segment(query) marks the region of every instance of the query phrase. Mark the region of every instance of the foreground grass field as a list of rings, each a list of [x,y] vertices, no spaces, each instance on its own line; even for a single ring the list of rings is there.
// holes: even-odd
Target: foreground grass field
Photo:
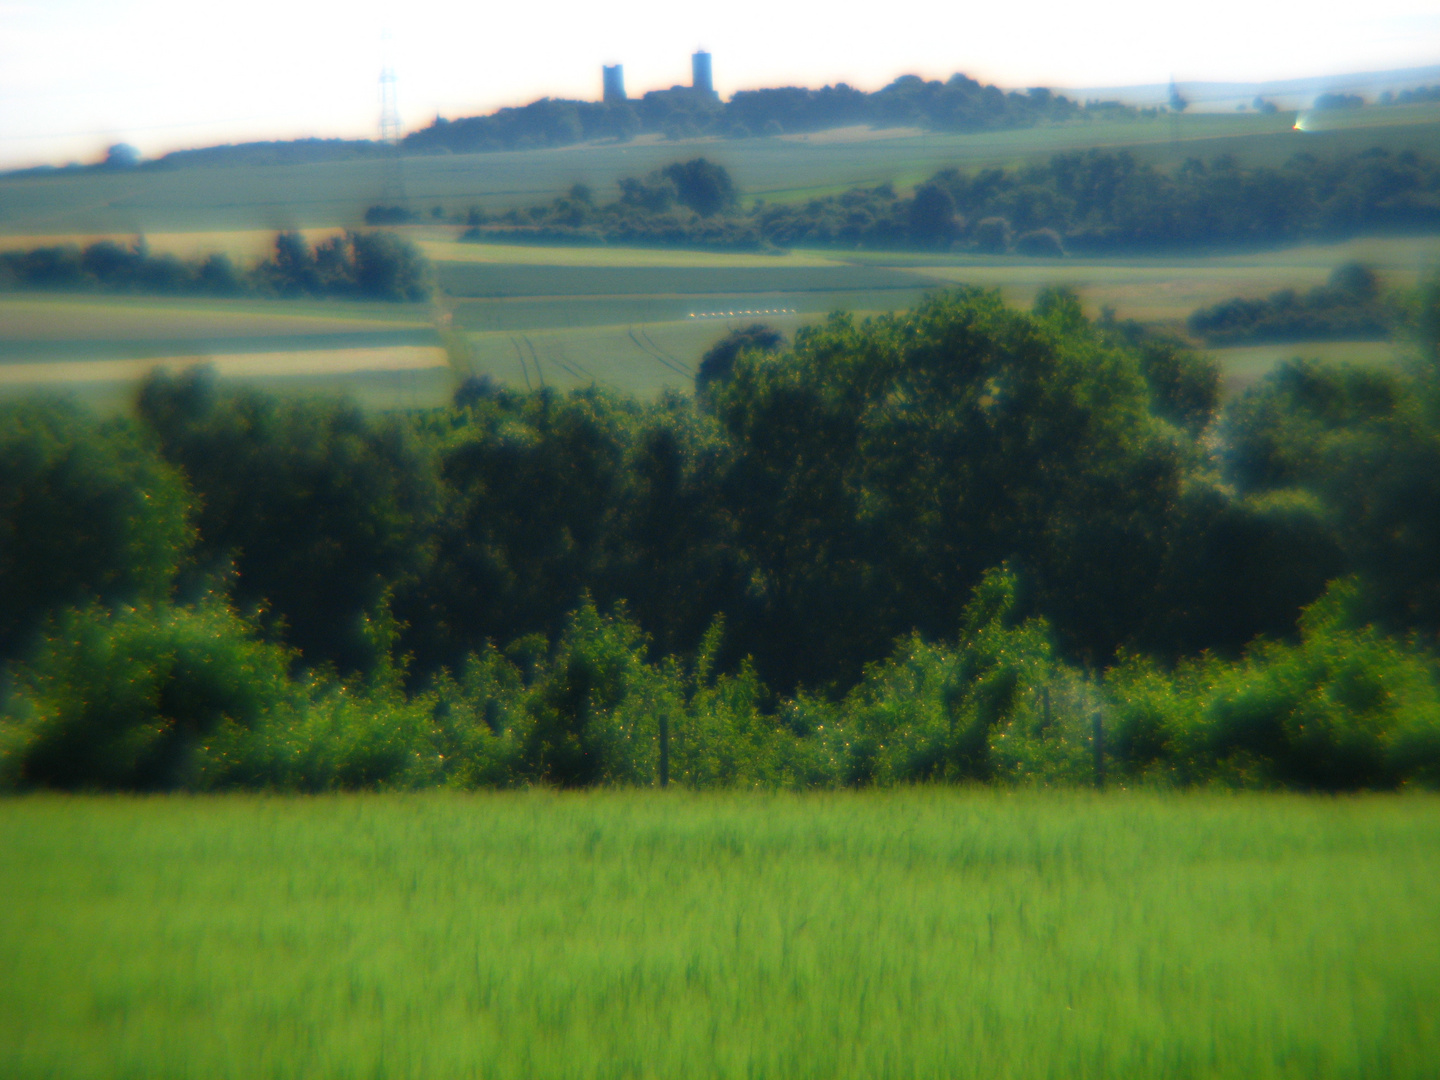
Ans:
[[[880,795],[680,797],[642,794],[170,799],[31,798],[0,803],[0,1074],[9,1077],[991,1077],[1101,1078],[1433,1077],[1440,1037],[1440,809],[1433,797],[1351,799],[931,792]]]

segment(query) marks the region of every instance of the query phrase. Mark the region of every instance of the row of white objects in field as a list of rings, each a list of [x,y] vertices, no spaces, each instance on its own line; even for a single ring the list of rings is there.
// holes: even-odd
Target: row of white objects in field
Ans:
[[[795,314],[797,309],[756,309],[752,310],[740,310],[705,312],[695,312],[689,313],[689,318],[727,318],[741,316],[751,316],[789,314]]]

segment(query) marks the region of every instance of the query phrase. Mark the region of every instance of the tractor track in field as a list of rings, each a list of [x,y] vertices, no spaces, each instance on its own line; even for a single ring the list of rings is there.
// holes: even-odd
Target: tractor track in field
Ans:
[[[559,367],[573,378],[584,380],[584,376],[573,366],[552,350],[548,358],[551,363]],[[532,339],[527,335],[520,335],[535,361],[538,371],[539,367],[538,352]]]
[[[665,367],[687,379],[692,378],[693,374],[662,354],[652,343],[649,347],[639,339],[632,325],[627,331],[630,338],[637,348]]]
[[[510,339],[512,345],[515,350],[527,391],[533,391],[533,386],[530,379],[526,360],[519,341],[513,334]]]
[[[651,337],[646,330],[642,327],[639,332],[644,339],[658,355],[663,355],[672,366],[676,366],[684,371],[689,377],[693,378],[694,374],[693,366],[675,356],[667,350],[662,349]]]

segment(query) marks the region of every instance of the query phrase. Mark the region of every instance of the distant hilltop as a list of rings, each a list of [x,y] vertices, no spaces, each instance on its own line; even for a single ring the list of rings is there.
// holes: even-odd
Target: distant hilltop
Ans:
[[[866,92],[841,83],[816,90],[794,86],[740,91],[723,101],[713,88],[712,55],[701,49],[692,56],[692,84],[648,91],[636,99],[626,95],[623,64],[602,65],[600,101],[547,98],[486,114],[453,119],[439,117],[393,144],[378,140],[312,138],[230,144],[177,151],[144,162],[133,148],[120,143],[97,165],[19,169],[4,175],[31,175],[81,170],[165,169],[192,166],[296,164],[369,157],[399,151],[406,154],[460,153],[552,148],[599,140],[624,141],[644,134],[676,140],[703,137],[738,138],[809,133],[854,126],[964,133],[1013,129],[1052,123],[1148,116],[1168,111],[1252,109],[1268,111],[1398,104],[1440,100],[1440,66],[1262,83],[1190,82],[1058,91],[1041,87],[1007,91],[958,73],[943,82],[905,74],[878,91]]]
[[[1310,109],[1322,97],[1346,97],[1373,104],[1408,103],[1414,100],[1440,100],[1440,64],[1422,67],[1254,82],[1185,80],[1181,84],[1182,92],[1192,108],[1208,111],[1232,111],[1238,106],[1252,107],[1256,97],[1286,110]],[[1162,105],[1168,102],[1171,83],[1142,85],[1078,88],[1066,91],[1080,98],[1109,98],[1140,107]]]
[[[873,94],[842,84],[817,89],[789,87],[739,91],[725,102],[713,89],[710,53],[702,51],[692,56],[692,84],[647,92],[638,98],[626,97],[621,64],[602,68],[604,92],[600,101],[543,98],[523,106],[502,108],[490,114],[449,120],[441,117],[398,141],[400,151],[409,154],[459,153],[550,148],[597,140],[624,141],[645,133],[677,140],[704,136],[731,138],[807,133],[848,126],[913,127],[936,131],[963,132],[1009,129],[1097,116],[1138,115],[1148,111],[1114,102],[1080,103],[1043,87],[1009,92],[958,73],[943,82],[906,74]],[[144,162],[130,146],[116,145],[97,169],[148,169],[235,164],[285,164],[349,159],[387,152],[391,147],[379,140],[309,139],[257,142],[178,151]],[[43,167],[18,171],[33,174],[62,170]]]

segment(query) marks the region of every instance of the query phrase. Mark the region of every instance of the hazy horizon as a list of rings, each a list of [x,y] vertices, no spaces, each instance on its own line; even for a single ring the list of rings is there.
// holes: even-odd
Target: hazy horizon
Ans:
[[[1048,0],[1025,9],[966,12],[914,0],[887,7],[885,21],[843,6],[819,18],[797,5],[732,4],[726,17],[673,13],[653,0],[632,0],[620,6],[563,5],[538,16],[528,10],[487,15],[474,7],[420,0],[400,11],[368,0],[354,5],[256,0],[243,11],[202,9],[173,0],[0,0],[0,167],[98,160],[109,143],[130,142],[149,158],[184,147],[267,138],[375,136],[378,117],[378,73],[387,64],[396,71],[402,124],[407,131],[426,125],[435,115],[472,115],[546,96],[597,99],[602,63],[623,63],[630,95],[689,81],[689,55],[700,46],[713,52],[716,89],[726,96],[739,89],[841,82],[872,91],[906,73],[942,79],[958,71],[1008,88],[1041,85],[1063,89],[1195,81],[1269,81],[1425,66],[1440,62],[1440,13],[1421,0],[1382,0],[1362,11],[1293,3],[1256,7],[1229,0],[1207,6],[1205,18],[1120,0],[1082,9]]]

